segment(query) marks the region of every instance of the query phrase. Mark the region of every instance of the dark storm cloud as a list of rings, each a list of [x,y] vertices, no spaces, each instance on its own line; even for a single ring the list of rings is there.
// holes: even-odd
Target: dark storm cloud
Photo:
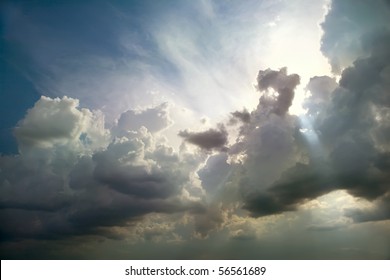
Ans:
[[[169,214],[186,211],[195,212],[195,213],[204,211],[201,204],[196,202],[184,203],[178,199],[172,199],[168,200],[160,199],[146,199],[124,195],[108,189],[103,188],[94,191],[98,193],[98,197],[91,192],[87,193],[93,198],[86,197],[85,195],[81,196],[83,204],[75,204],[73,210],[71,208],[66,220],[71,223],[77,234],[85,234],[99,232],[99,227],[125,226],[132,222],[141,220],[144,215],[151,213],[164,213]]]
[[[385,29],[373,31],[362,38],[367,57],[357,59],[354,64],[343,71],[339,84],[332,93],[330,90],[335,87],[334,81],[326,77],[315,77],[310,82],[308,88],[313,95],[304,103],[310,114],[308,118],[313,125],[311,133],[315,135],[316,140],[307,138],[307,145],[317,145],[315,149],[323,149],[317,158],[309,158],[309,164],[299,163],[285,171],[282,176],[268,187],[259,185],[258,189],[245,194],[244,199],[244,208],[250,211],[252,216],[261,216],[280,213],[286,211],[296,210],[298,205],[334,190],[345,190],[351,195],[372,201],[377,207],[373,210],[352,210],[347,213],[356,221],[363,221],[383,219],[388,219],[389,200],[387,198],[390,190],[389,145],[389,138],[385,139],[390,110],[390,85],[389,81],[390,57],[390,31]],[[273,71],[267,79],[273,80],[276,75]]]
[[[210,150],[214,149],[223,150],[228,142],[228,133],[223,125],[219,125],[217,129],[210,129],[206,131],[200,132],[190,132],[186,130],[180,131],[178,135],[183,138],[185,141],[195,145],[205,150]]]
[[[297,210],[297,206],[306,200],[313,199],[332,190],[334,181],[326,170],[327,166],[320,164],[317,166],[311,166],[299,163],[293,167],[284,172],[280,180],[276,181],[271,187],[264,191],[256,193],[249,193],[245,199],[244,209],[250,211],[251,215],[255,217],[277,214],[287,211],[292,211]]]
[[[129,150],[134,152],[134,154],[143,152],[140,146],[137,147],[138,142],[133,143],[130,141],[122,143],[111,143],[105,151],[94,154],[93,160],[96,166],[93,172],[93,176],[97,181],[110,187],[119,192],[144,198],[166,198],[178,192],[178,186],[186,181],[186,177],[180,174],[181,179],[174,173],[169,174],[161,170],[154,165],[137,164],[136,159],[131,165],[132,158],[121,157],[117,152],[125,154]],[[121,159],[127,158],[128,165],[121,164]]]
[[[202,212],[203,208],[202,203],[183,200],[180,196],[184,184],[188,182],[188,175],[190,171],[186,169],[186,161],[171,153],[170,149],[156,149],[156,154],[152,153],[144,159],[144,143],[138,138],[112,143],[104,151],[95,153],[92,157],[85,157],[76,164],[70,175],[70,187],[78,192],[77,199],[69,210],[68,219],[75,228],[90,232],[95,230],[99,227],[122,226],[133,220],[140,220],[146,213],[173,213],[187,211]],[[163,158],[170,158],[170,160],[159,161]]]
[[[20,157],[6,156],[0,158],[0,209],[21,209],[25,210],[54,212],[66,207],[69,203],[69,197],[63,193],[64,179],[49,170],[40,170],[31,162],[22,162]]]
[[[346,190],[352,195],[370,200],[386,195],[389,191],[388,185],[390,178],[385,173],[379,172],[374,172],[369,168],[368,164],[376,163],[374,159],[368,163],[361,163],[360,160],[364,161],[363,155],[358,153],[359,151],[350,149],[346,146],[341,148],[346,150],[335,150],[338,160],[343,159],[341,163],[336,164],[335,159],[330,162],[312,162],[311,165],[298,163],[293,167],[284,172],[281,178],[265,191],[248,194],[245,198],[244,208],[250,211],[251,215],[255,217],[277,214],[287,211],[296,211],[298,206],[308,201],[335,190],[341,189]]]
[[[389,189],[389,176],[385,176],[389,170],[386,171],[375,168],[375,166],[380,156],[380,152],[375,150],[370,143],[364,142],[360,142],[357,140],[353,142],[343,142],[333,150],[330,156],[330,164],[335,169],[336,177],[339,183],[338,188],[346,189],[352,195],[372,200],[386,193]]]
[[[344,70],[340,80],[340,87],[334,92],[332,100],[328,107],[314,123],[316,128],[322,135],[322,140],[329,144],[332,142],[336,144],[344,138],[349,137],[360,139],[365,138],[365,142],[378,145],[386,146],[386,141],[384,141],[362,132],[363,131],[375,132],[381,134],[386,128],[385,124],[387,119],[390,95],[389,90],[388,70],[390,65],[390,32],[387,30],[379,30],[365,37],[365,44],[372,47],[369,51],[370,56],[356,60],[352,66]],[[375,51],[380,48],[382,51]],[[336,137],[337,141],[332,141]]]
[[[326,16],[324,21],[321,25],[324,32],[322,39],[321,50],[325,56],[329,59],[333,72],[340,73],[346,67],[350,66],[352,62],[360,56],[365,54],[364,45],[365,43],[361,41],[362,37],[376,29],[385,27],[389,29],[390,25],[389,19],[390,15],[390,5],[389,1],[383,0],[374,0],[369,3],[364,0],[332,0],[330,10]]]
[[[372,208],[364,208],[346,209],[344,214],[348,217],[352,218],[355,222],[359,223],[363,222],[374,221],[386,220],[390,219],[390,192],[388,192],[387,195],[381,198],[376,201],[376,205]]]
[[[294,92],[295,88],[300,82],[300,78],[298,74],[293,74],[287,75],[287,68],[285,67],[277,71],[269,69],[265,70],[260,70],[257,77],[258,87],[259,91],[264,91],[271,88],[279,94],[275,97],[267,97],[263,96],[262,103],[266,105],[271,105],[273,112],[279,115],[285,115],[292,104],[294,97]]]
[[[268,188],[280,177],[282,171],[293,163],[296,149],[296,144],[294,140],[294,136],[298,123],[296,117],[288,114],[288,109],[292,101],[295,87],[299,82],[299,76],[295,74],[288,75],[286,67],[277,71],[269,69],[259,71],[258,80],[258,89],[263,92],[257,107],[251,112],[248,122],[243,122],[239,130],[239,135],[235,144],[229,147],[229,154],[233,163],[233,170],[227,180],[228,183],[233,181],[244,200],[244,207],[253,212],[256,212],[256,199],[261,200],[261,204],[268,205],[261,210],[266,215],[283,211],[283,205],[273,199],[272,195],[263,192]],[[272,92],[267,89],[271,89],[280,95],[272,97]]]
[[[0,237],[1,241],[29,239],[52,239],[71,234],[74,234],[75,232],[67,221],[62,211],[43,211],[28,209],[21,209],[6,208],[0,210],[0,220],[2,224],[0,231]]]
[[[250,118],[251,116],[247,109],[242,110],[244,111],[236,111],[231,113],[232,116],[229,122],[229,124],[235,124],[237,121],[238,120],[242,122],[243,123],[248,123],[250,122]]]
[[[104,231],[100,232],[99,227],[125,226],[131,221],[139,220],[148,213],[174,213],[188,211],[197,213],[203,211],[202,203],[183,200],[179,197],[180,192],[179,183],[170,178],[170,184],[158,181],[151,182],[155,176],[146,174],[142,177],[138,177],[139,181],[123,182],[126,192],[116,185],[117,181],[113,182],[109,180],[103,182],[94,178],[94,174],[88,174],[89,170],[75,170],[81,166],[77,164],[71,174],[71,186],[76,191],[72,193],[66,193],[66,184],[57,177],[57,185],[50,185],[54,182],[48,175],[43,179],[44,174],[37,174],[36,170],[34,177],[29,177],[30,181],[23,186],[20,182],[12,181],[13,192],[8,191],[4,183],[1,190],[2,198],[0,205],[0,219],[2,224],[1,239],[37,238],[41,239],[64,238],[74,235],[92,234],[105,236]],[[76,178],[75,173],[83,173],[82,177]],[[34,178],[42,178],[41,182],[37,182]],[[27,175],[24,173],[18,173],[20,177]],[[168,187],[168,192],[162,189]],[[136,190],[126,191],[131,188]],[[126,169],[131,172],[131,168]],[[115,170],[114,166],[111,171]]]

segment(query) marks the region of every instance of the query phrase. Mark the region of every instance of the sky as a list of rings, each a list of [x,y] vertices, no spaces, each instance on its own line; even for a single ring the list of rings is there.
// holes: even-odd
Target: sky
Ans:
[[[388,0],[311,0],[141,1],[6,0],[0,3],[0,253],[1,259],[390,259],[390,5]]]

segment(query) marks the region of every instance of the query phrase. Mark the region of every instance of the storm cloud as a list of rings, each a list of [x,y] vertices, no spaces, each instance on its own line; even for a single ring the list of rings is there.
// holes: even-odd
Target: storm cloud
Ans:
[[[321,43],[321,50],[328,59],[332,67],[333,72],[337,73],[341,73],[343,69],[349,66],[358,58],[366,55],[365,44],[365,37],[372,32],[379,29],[390,27],[388,19],[390,15],[390,5],[388,1],[384,0],[377,0],[371,1],[369,6],[365,0],[353,1],[355,0],[331,0],[330,9],[326,16],[324,22],[320,25],[324,31]]]
[[[389,95],[388,70],[390,66],[390,35],[389,30],[384,28],[376,30],[369,29],[360,39],[365,51],[368,56],[359,58],[354,61],[352,66],[345,68],[338,84],[332,79],[328,77],[315,77],[311,79],[307,89],[311,92],[311,96],[305,101],[304,105],[308,110],[309,116],[304,117],[301,126],[311,123],[307,130],[299,133],[294,136],[296,144],[301,137],[306,143],[307,148],[300,146],[303,152],[308,154],[309,162],[296,164],[282,173],[281,177],[268,187],[259,183],[259,187],[251,192],[245,200],[244,208],[250,211],[253,216],[261,216],[297,210],[298,206],[321,195],[340,189],[348,191],[351,195],[378,203],[377,210],[355,210],[348,213],[355,221],[386,219],[388,199],[384,199],[390,192],[388,160],[388,146],[389,140],[383,136],[387,127],[389,108]],[[274,72],[270,72],[269,76],[265,75],[265,81],[274,80],[278,75]],[[311,149],[314,144],[317,150],[316,158],[310,157]],[[324,40],[328,40],[328,32],[325,28]],[[338,1],[334,1],[333,8],[337,9]],[[336,12],[331,10],[329,14]],[[322,152],[318,153],[319,148]]]
[[[222,124],[218,126],[218,129],[211,129],[201,132],[191,132],[187,130],[181,131],[177,134],[185,140],[185,141],[195,145],[205,150],[220,149],[218,150],[225,149],[228,142],[228,133]]]
[[[249,123],[250,121],[250,114],[247,110],[247,109],[242,110],[244,111],[236,111],[231,113],[232,117],[230,120],[229,124],[235,124],[237,121],[238,120],[244,123]]]

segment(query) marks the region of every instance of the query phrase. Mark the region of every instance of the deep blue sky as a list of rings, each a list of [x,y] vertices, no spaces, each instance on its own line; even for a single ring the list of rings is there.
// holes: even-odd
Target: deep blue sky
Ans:
[[[154,43],[149,37],[148,26],[158,24],[160,14],[165,14],[164,10],[169,9],[173,2],[169,1],[82,1],[58,1],[6,1],[2,3],[1,32],[0,42],[1,50],[0,70],[1,76],[1,144],[0,148],[2,153],[17,153],[16,144],[12,135],[12,129],[25,114],[28,108],[32,107],[41,95],[54,96],[61,96],[61,92],[51,92],[40,83],[56,82],[56,75],[65,72],[77,70],[82,66],[76,63],[66,63],[71,59],[88,56],[102,56],[118,61],[123,59],[130,60],[137,60],[141,59],[137,53],[123,49],[119,41],[120,32],[128,31],[134,44],[141,46],[148,52],[148,57],[142,58],[144,62],[153,66],[158,73],[166,73],[167,78],[175,73],[175,67],[158,54]],[[183,3],[175,3],[175,6],[182,6],[191,15],[191,8]],[[76,92],[70,95],[78,96]]]

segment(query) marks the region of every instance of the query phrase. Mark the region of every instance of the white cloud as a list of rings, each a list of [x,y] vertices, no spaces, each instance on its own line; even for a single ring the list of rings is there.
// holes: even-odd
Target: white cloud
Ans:
[[[93,149],[103,146],[107,143],[108,133],[104,128],[104,117],[98,112],[92,112],[86,108],[79,109],[79,100],[67,97],[50,99],[52,98],[42,96],[28,112],[24,119],[20,121],[14,131],[20,149],[22,153],[35,148],[49,149],[55,146],[64,146],[71,145],[79,147],[84,146]]]

